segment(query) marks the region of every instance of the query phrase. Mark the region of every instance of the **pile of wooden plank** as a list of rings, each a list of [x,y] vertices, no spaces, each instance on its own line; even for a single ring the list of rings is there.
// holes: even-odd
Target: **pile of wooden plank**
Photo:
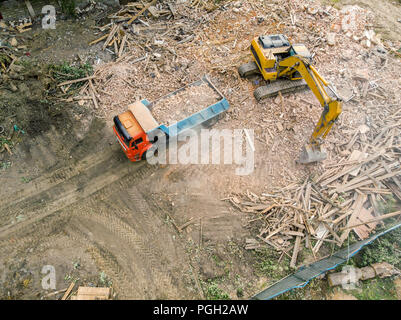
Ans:
[[[20,33],[24,33],[24,32],[32,30],[32,22],[30,18],[26,19],[24,19],[20,21],[10,21],[7,23],[3,21],[0,21],[0,28],[4,30],[6,30],[4,34],[14,33],[18,31]]]
[[[379,224],[383,224],[386,219],[393,218],[400,218],[401,213],[390,205],[401,200],[401,111],[398,111],[385,120],[383,126],[377,127],[374,133],[367,135],[368,128],[358,128],[343,147],[342,155],[357,142],[362,150],[355,149],[338,161],[326,166],[326,170],[318,176],[309,176],[303,181],[293,183],[270,194],[263,193],[259,196],[249,191],[245,194],[232,196],[228,199],[240,211],[253,214],[248,222],[259,225],[259,233],[256,239],[247,240],[246,249],[257,249],[264,243],[281,252],[281,258],[286,254],[291,260],[291,267],[296,267],[297,257],[303,245],[310,251],[316,259],[323,243],[332,243],[339,247],[345,245],[352,229],[359,239],[367,239]]]
[[[77,294],[71,296],[70,300],[110,300],[112,296],[112,290],[111,288],[101,287],[82,287],[80,286],[77,291]]]
[[[167,15],[169,16],[173,15],[173,10],[166,10],[156,9],[155,5],[157,0],[153,0],[145,5],[141,3],[133,2],[126,5],[117,12],[109,16],[111,22],[101,27],[96,27],[105,34],[89,43],[91,45],[93,45],[104,40],[102,49],[104,50],[111,46],[114,50],[114,53],[120,58],[123,54],[128,40],[134,40],[127,30],[135,20],[139,19],[147,10],[150,14],[150,15],[156,18]],[[142,21],[143,24],[149,26],[146,22]]]
[[[64,100],[69,102],[76,101],[82,106],[87,100],[91,101],[95,109],[99,109],[101,102],[100,92],[109,95],[111,94],[102,90],[113,80],[109,70],[115,68],[119,68],[119,63],[127,63],[131,66],[141,61],[146,60],[145,70],[152,55],[147,53],[142,56],[137,56],[139,51],[144,52],[143,45],[149,42],[149,39],[153,37],[155,30],[164,30],[159,27],[152,28],[145,20],[150,21],[142,17],[146,11],[150,13],[149,17],[164,17],[169,18],[169,15],[173,15],[174,9],[172,5],[156,4],[156,1],[151,1],[146,4],[135,2],[131,2],[124,6],[117,12],[108,17],[112,22],[100,27],[94,27],[104,34],[88,44],[93,45],[103,41],[102,50],[108,50],[114,54],[115,60],[108,63],[97,66],[93,75],[79,79],[71,80],[60,83],[57,85],[65,95],[70,95],[69,90],[72,84],[80,82],[82,85],[79,92],[75,93],[75,95]],[[142,35],[139,40],[134,31],[140,27],[133,28],[133,21],[139,20],[141,24],[147,30],[151,30],[151,36]],[[125,76],[117,73],[113,74],[119,78],[130,90],[135,89]],[[166,6],[169,10],[162,9]]]

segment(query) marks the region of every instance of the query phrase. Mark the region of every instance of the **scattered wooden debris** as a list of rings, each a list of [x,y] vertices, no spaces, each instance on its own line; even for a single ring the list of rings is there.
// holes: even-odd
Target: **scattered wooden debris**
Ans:
[[[192,216],[187,222],[182,225],[178,227],[179,232],[181,232],[186,228],[193,223],[194,223],[193,218]]]
[[[352,230],[360,240],[367,239],[377,226],[387,219],[401,216],[401,211],[386,213],[378,209],[377,201],[385,202],[383,196],[392,195],[401,200],[400,181],[401,172],[400,167],[401,154],[399,149],[401,133],[399,121],[387,122],[381,127],[377,127],[378,135],[369,138],[365,134],[371,129],[360,126],[344,146],[347,151],[357,143],[361,146],[359,150],[355,149],[334,165],[329,165],[327,170],[318,176],[309,176],[302,182],[295,182],[284,188],[278,189],[272,194],[263,194],[259,196],[248,191],[242,195],[233,195],[227,199],[234,207],[245,213],[249,213],[258,216],[249,218],[249,223],[258,224],[260,232],[256,237],[283,254],[287,254],[291,247],[292,252],[290,266],[295,268],[299,252],[303,246],[308,249],[312,244],[312,254],[316,257],[324,242],[333,243],[340,248],[347,240]],[[256,249],[260,247],[260,243],[253,240],[246,243],[246,249]]]
[[[61,299],[62,300],[66,300],[71,292],[75,285],[75,281],[73,281],[67,289],[65,293]]]
[[[65,289],[58,290],[45,295],[44,297],[49,298],[47,297],[51,297],[53,296],[64,292],[67,291],[68,288],[63,288]]]
[[[71,84],[75,83],[82,82],[93,79],[96,77],[94,76],[89,76],[91,77],[87,77],[73,80],[66,81],[58,84],[57,86],[60,87]]]
[[[12,151],[11,150],[11,149],[7,143],[4,143],[3,145],[4,147],[10,155],[13,155]]]
[[[156,0],[153,0],[145,5],[134,3],[129,3],[120,10],[114,14],[108,17],[112,20],[112,22],[102,27],[96,27],[102,32],[109,31],[105,34],[94,40],[89,43],[89,45],[93,45],[105,40],[102,47],[104,51],[107,47],[114,46],[116,56],[121,57],[124,51],[127,41],[133,41],[132,35],[128,33],[126,29],[131,26],[132,23],[148,10],[156,19],[159,16],[157,10],[155,10],[153,6],[156,2]],[[134,8],[143,6],[135,15],[131,15]],[[146,25],[149,27],[148,23],[142,21]]]
[[[111,288],[99,287],[79,287],[76,295],[71,296],[71,300],[111,300],[112,290]]]
[[[32,6],[29,0],[24,0],[30,15],[32,19],[34,19],[36,15]]]
[[[127,24],[129,25],[134,21],[147,10],[150,8],[148,7],[150,7],[156,3],[156,0],[152,0],[152,1],[143,7],[143,9],[142,9],[134,16],[129,20]]]
[[[32,23],[31,22],[27,22],[27,23],[22,24],[16,27],[16,29],[17,29],[19,33],[21,33],[32,30],[33,29],[28,27],[32,26]]]

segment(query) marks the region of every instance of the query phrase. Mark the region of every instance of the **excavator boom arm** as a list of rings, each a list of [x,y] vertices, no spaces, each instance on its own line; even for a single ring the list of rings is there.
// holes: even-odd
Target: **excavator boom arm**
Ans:
[[[292,73],[294,70],[298,71],[318,100],[323,108],[323,111],[319,120],[310,139],[310,144],[317,147],[320,145],[319,138],[325,138],[331,129],[334,123],[342,111],[342,104],[341,100],[330,86],[328,82],[318,73],[318,71],[303,58],[295,55],[280,61],[279,67],[282,69],[280,76]],[[326,92],[325,87],[328,87],[336,95],[337,99],[332,99]]]

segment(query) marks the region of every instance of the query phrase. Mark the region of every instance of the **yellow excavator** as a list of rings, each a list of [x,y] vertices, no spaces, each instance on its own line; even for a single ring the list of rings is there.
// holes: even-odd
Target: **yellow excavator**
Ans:
[[[255,37],[252,41],[250,49],[253,57],[253,61],[242,65],[237,69],[241,77],[248,77],[255,74],[261,74],[264,79],[268,84],[257,88],[254,92],[255,98],[259,101],[265,98],[275,96],[280,92],[283,94],[300,90],[309,87],[315,95],[323,108],[322,114],[309,141],[304,147],[298,162],[305,164],[324,160],[327,156],[321,146],[321,139],[325,138],[338,118],[342,111],[342,100],[335,91],[333,87],[321,76],[312,64],[312,56],[308,49],[303,44],[297,44],[291,45],[286,36],[281,34]],[[333,95],[330,95],[326,92],[326,88],[330,90]]]

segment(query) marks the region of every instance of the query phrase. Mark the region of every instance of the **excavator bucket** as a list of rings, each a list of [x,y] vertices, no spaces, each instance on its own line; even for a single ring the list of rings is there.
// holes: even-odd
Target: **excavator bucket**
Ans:
[[[327,156],[326,152],[320,147],[316,147],[311,145],[308,145],[304,146],[299,158],[300,159],[296,161],[301,164],[306,164],[315,162],[319,162],[324,160],[328,157]]]

